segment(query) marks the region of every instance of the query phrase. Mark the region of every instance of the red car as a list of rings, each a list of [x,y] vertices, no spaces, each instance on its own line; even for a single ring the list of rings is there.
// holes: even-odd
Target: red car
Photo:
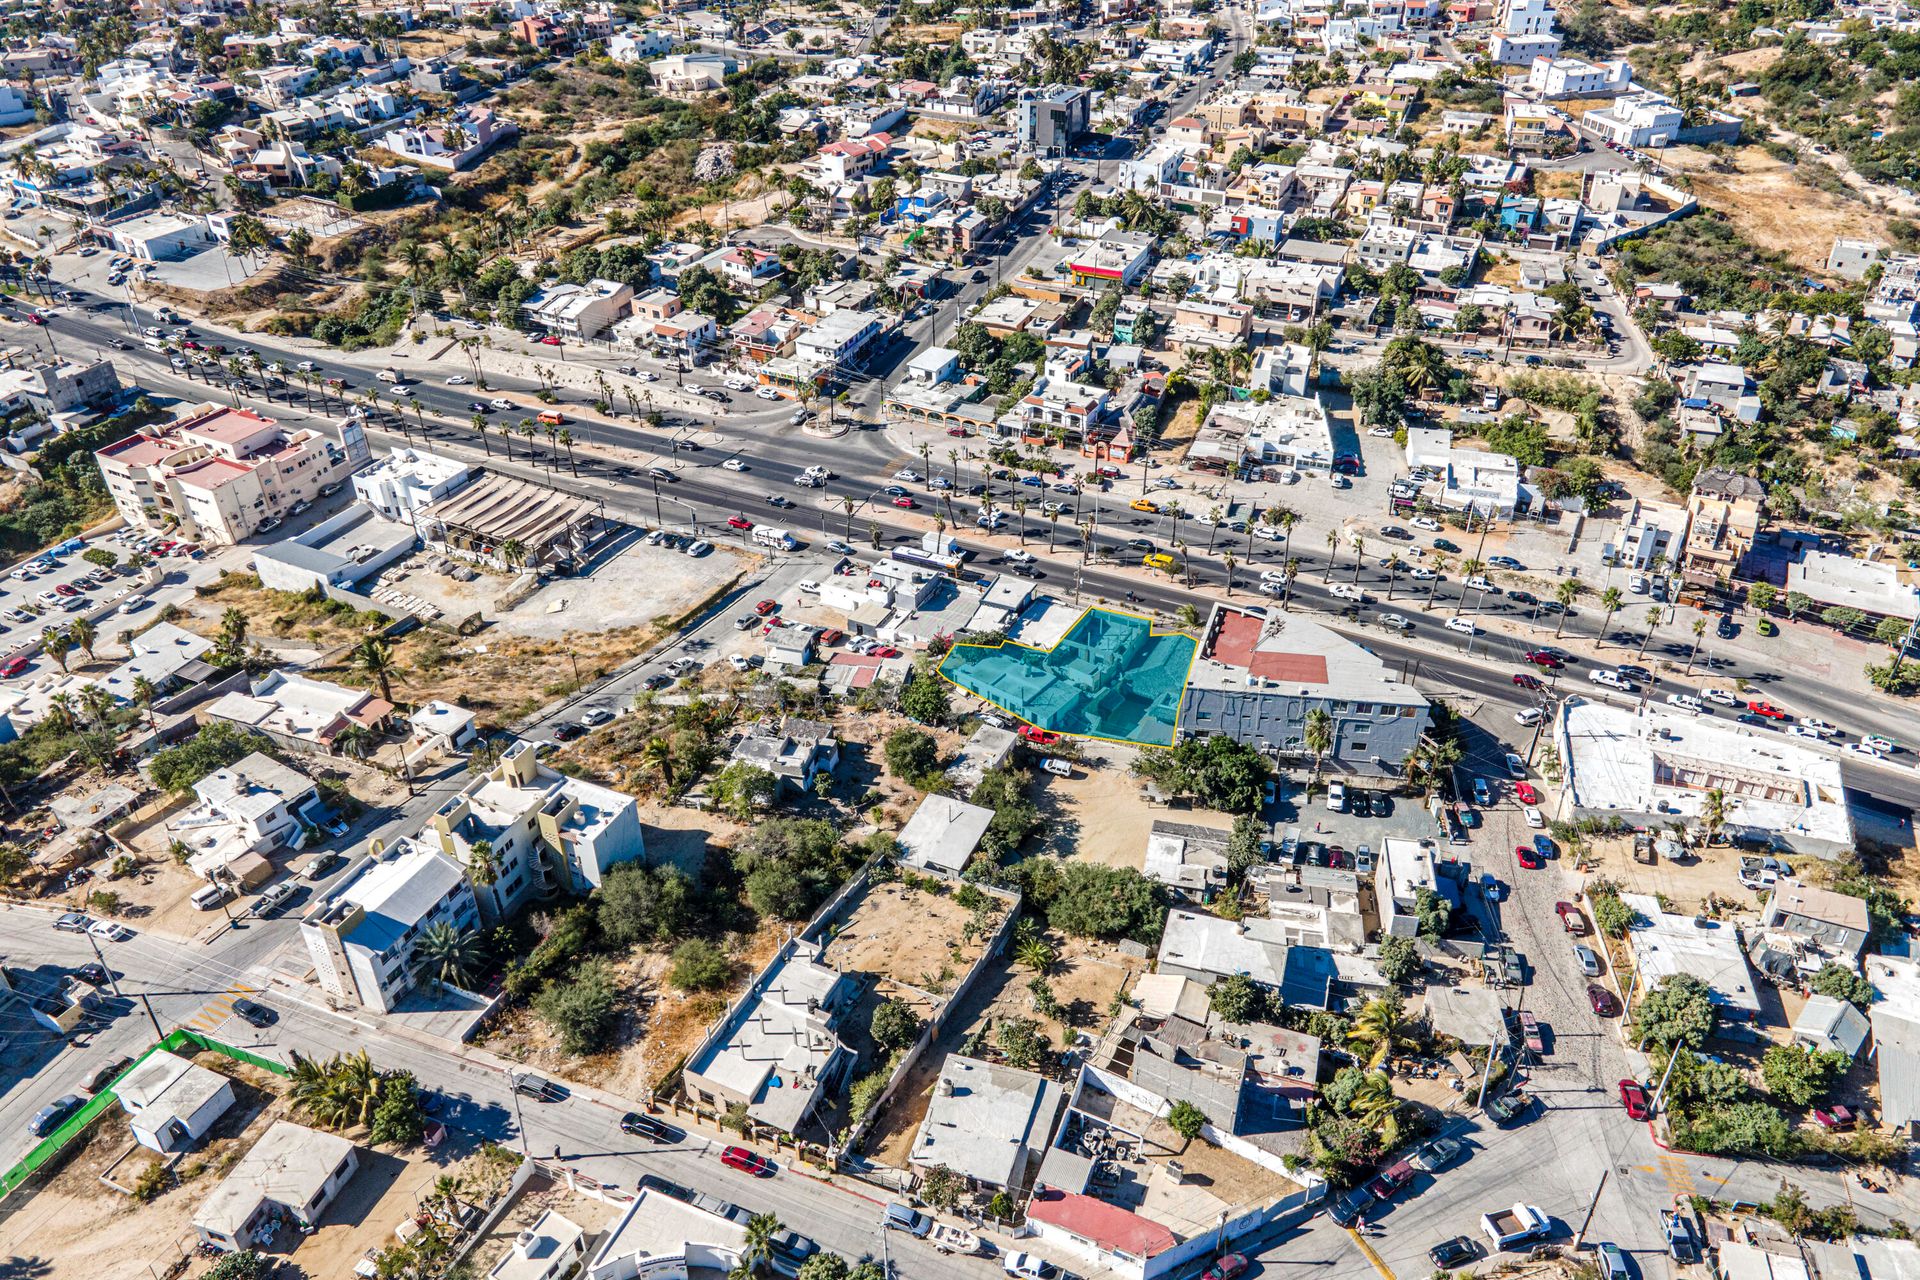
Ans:
[[[817,639],[821,645],[837,645],[845,639],[845,634],[841,629],[831,628],[822,632]]]
[[[197,351],[202,349],[202,345],[196,341],[192,340],[186,340],[181,344],[184,349],[189,350]]]
[[[4,664],[0,666],[0,677],[11,677],[19,675],[26,670],[29,664],[29,659],[23,655],[16,655],[7,659]]]
[[[736,516],[728,519],[726,523],[730,528],[738,530],[750,530],[754,527],[753,522],[742,516]]]
[[[1629,1116],[1636,1121],[1644,1121],[1650,1118],[1651,1110],[1648,1097],[1642,1085],[1632,1080],[1621,1080],[1618,1084],[1619,1096]]]
[[[775,599],[764,599],[754,606],[756,614],[763,617],[778,610],[779,604]]]
[[[965,427],[949,427],[946,432],[949,436],[957,438],[967,438],[972,434],[970,430]]]
[[[1527,806],[1533,806],[1539,804],[1539,796],[1536,790],[1527,782],[1522,781],[1514,783],[1514,789],[1516,797],[1521,804]]]
[[[67,583],[57,584],[53,588],[57,595],[69,598],[75,597],[81,594],[77,589]]]
[[[746,1148],[737,1146],[729,1146],[724,1149],[721,1158],[723,1163],[730,1167],[757,1177],[771,1177],[776,1170],[772,1162]]]
[[[916,508],[917,504],[913,498],[905,496],[893,498],[891,504],[898,508],[907,509],[912,509]]]
[[[538,340],[542,345],[557,346],[562,345],[561,339],[557,336],[553,335],[547,335]]]
[[[1053,745],[1061,739],[1058,734],[1043,730],[1031,725],[1021,725],[1016,731],[1017,735],[1035,745],[1044,746]]]
[[[1563,661],[1556,655],[1544,650],[1529,651],[1524,657],[1527,662],[1546,669],[1555,670],[1561,669],[1564,665]]]
[[[1540,869],[1544,864],[1531,845],[1515,845],[1515,851],[1516,857],[1521,867],[1528,870]]]
[[[1589,984],[1586,991],[1591,1006],[1595,1014],[1601,1017],[1612,1017],[1618,1014],[1620,1006],[1610,991],[1597,984]]]
[[[881,645],[870,651],[871,655],[884,659],[895,658],[901,656],[901,651],[891,646]]]
[[[1791,718],[1788,714],[1782,711],[1765,701],[1749,701],[1747,705],[1747,710],[1752,713],[1768,719],[1779,720],[1787,720]]]
[[[1563,901],[1555,903],[1555,910],[1561,919],[1566,931],[1575,936],[1585,936],[1588,931],[1588,926],[1583,914],[1573,903]]]
[[[1536,677],[1528,673],[1514,673],[1511,678],[1513,684],[1524,689],[1535,690],[1542,688],[1542,682]]]
[[[1220,1256],[1202,1275],[1200,1280],[1233,1280],[1245,1272],[1249,1265],[1248,1259],[1244,1255],[1237,1252]]]
[[[30,324],[45,326],[48,323],[47,318],[40,313],[36,312],[28,313],[27,319]]]

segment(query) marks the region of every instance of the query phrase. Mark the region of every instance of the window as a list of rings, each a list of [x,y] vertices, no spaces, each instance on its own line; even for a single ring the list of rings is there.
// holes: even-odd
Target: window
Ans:
[[[1357,754],[1367,751],[1367,742],[1360,740],[1351,740],[1347,745],[1346,751]]]

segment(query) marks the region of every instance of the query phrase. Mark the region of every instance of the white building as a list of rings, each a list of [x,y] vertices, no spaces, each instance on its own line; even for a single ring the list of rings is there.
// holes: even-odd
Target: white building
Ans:
[[[359,865],[347,880],[330,890],[301,921],[301,931],[321,987],[334,999],[383,1013],[389,1012],[420,978],[415,953],[422,932],[442,922],[457,930],[472,931],[481,923],[465,867],[424,844],[403,840],[389,850],[375,842],[374,857]]]
[[[315,1226],[323,1212],[358,1169],[356,1149],[348,1139],[282,1120],[275,1122],[205,1200],[192,1218],[193,1226],[202,1242],[226,1252],[243,1251],[273,1236],[280,1221],[298,1228]]]
[[[304,773],[256,751],[230,766],[216,770],[192,784],[197,803],[164,823],[168,838],[182,842],[189,850],[188,865],[196,874],[212,880],[232,862],[250,853],[269,854],[281,847],[297,851],[306,840],[305,824],[317,818],[319,797],[316,785]]]
[[[490,1280],[562,1280],[584,1257],[588,1236],[583,1228],[555,1210],[545,1210],[534,1224],[516,1235],[507,1253],[488,1272]]]
[[[1786,590],[1803,593],[1822,607],[1854,608],[1872,617],[1888,617],[1911,622],[1920,610],[1920,589],[1902,563],[1870,560],[1809,549],[1787,565]]]
[[[612,329],[615,324],[631,313],[634,295],[631,285],[597,278],[582,284],[559,282],[543,287],[523,304],[522,311],[529,321],[552,333],[577,339],[595,339]]]
[[[1599,97],[1625,92],[1632,84],[1632,70],[1625,60],[1619,59],[1597,64],[1576,58],[1536,57],[1530,65],[1528,85],[1544,98]]]
[[[610,865],[643,857],[646,843],[633,797],[554,771],[541,762],[534,742],[516,742],[491,770],[471,780],[432,815],[418,839],[464,867],[490,860],[493,870],[491,880],[475,888],[476,899],[488,920],[506,919],[535,897],[562,891],[584,895],[601,884]]]
[[[113,249],[139,260],[153,262],[183,260],[216,244],[216,237],[204,218],[153,212],[134,216],[117,223],[96,228],[95,235],[109,243]]]
[[[583,1280],[682,1280],[693,1272],[729,1274],[739,1268],[745,1253],[746,1233],[741,1224],[644,1185],[616,1223],[610,1228],[583,1272]]]
[[[374,466],[354,474],[351,481],[356,500],[371,506],[385,518],[411,524],[413,513],[465,486],[473,472],[467,465],[449,457],[409,446],[394,449]]]
[[[1499,30],[1491,41],[1490,55],[1497,66],[1530,66],[1537,57],[1557,57],[1563,42],[1555,32],[1555,10],[1549,0],[1504,0],[1498,22]]]
[[[1046,1151],[1065,1093],[1060,1085],[1034,1072],[951,1054],[944,1059],[908,1162],[921,1170],[944,1168],[966,1179],[974,1188],[1022,1188]]]
[[[1798,745],[1798,740],[1650,705],[1642,713],[1576,697],[1566,700],[1555,734],[1566,772],[1566,796],[1575,817],[1618,818],[1643,827],[1698,827],[1708,792],[1720,791],[1726,808],[1725,834],[1770,844],[1779,849],[1825,857],[1836,857],[1853,847],[1853,827],[1838,759],[1824,751]]]
[[[1666,977],[1683,974],[1697,978],[1708,986],[1709,998],[1722,1016],[1751,1021],[1758,1016],[1761,1008],[1757,986],[1736,928],[1730,923],[1704,917],[1665,912],[1653,895],[1621,894],[1620,901],[1635,913],[1627,935],[1635,958],[1639,981],[1649,987]]]
[[[856,362],[867,347],[881,332],[880,320],[871,312],[837,311],[828,315],[800,335],[796,341],[796,358],[832,368]]]
[[[903,864],[957,878],[971,859],[994,816],[993,810],[937,793],[929,793],[896,838],[901,849],[900,860]]]
[[[371,691],[336,685],[291,672],[272,671],[244,692],[234,690],[223,695],[204,711],[208,717],[228,721],[267,735],[283,746],[296,750],[334,752],[342,736],[357,726],[370,732],[383,731],[396,708]]]
[[[236,1100],[231,1079],[164,1050],[154,1050],[115,1083],[114,1092],[128,1118],[129,1129],[137,1144],[165,1154],[186,1148],[200,1139]]]

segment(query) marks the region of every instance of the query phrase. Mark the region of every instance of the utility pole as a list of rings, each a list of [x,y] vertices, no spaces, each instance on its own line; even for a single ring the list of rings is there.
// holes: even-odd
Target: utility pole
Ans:
[[[117,981],[110,966],[106,963],[98,944],[97,938],[89,932],[86,936],[102,969],[107,975],[109,985],[117,998],[123,998],[123,994],[118,986]]]
[[[1669,1061],[1665,1069],[1650,1105],[1650,1115],[1657,1115],[1665,1088],[1674,1066],[1680,1055],[1681,1047],[1676,1045],[1670,1052]]]
[[[530,1159],[531,1154],[527,1132],[525,1128],[517,1082],[512,1070],[508,1068],[504,1070],[508,1080],[513,1100],[517,1127],[520,1135],[523,1156]]]
[[[1496,1054],[1496,1046],[1490,1043],[1488,1047],[1488,1056],[1481,1086],[1476,1101],[1476,1107],[1484,1108],[1484,1099],[1490,1082],[1491,1070]]]
[[[165,1034],[159,1023],[146,993],[140,993],[139,997],[146,1012],[154,1028],[157,1039],[164,1040]]]
[[[1598,1200],[1605,1186],[1611,1171],[1610,1168],[1603,1168],[1600,1179],[1591,1198],[1585,1215],[1573,1241],[1573,1248],[1577,1253],[1582,1247],[1585,1233],[1596,1209]]]

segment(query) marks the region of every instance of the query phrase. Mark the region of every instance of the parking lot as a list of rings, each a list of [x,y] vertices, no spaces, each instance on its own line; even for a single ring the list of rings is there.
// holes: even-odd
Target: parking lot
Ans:
[[[86,611],[116,600],[123,601],[119,612],[131,618],[147,605],[138,577],[142,562],[156,563],[155,558],[128,545],[112,535],[89,542],[76,538],[22,562],[0,579],[0,633],[6,634],[9,646],[18,647],[23,641],[36,640],[47,627],[68,622]],[[119,563],[112,571],[85,560],[84,551],[99,548],[119,556]],[[120,629],[103,623],[98,628],[103,635]],[[177,559],[168,555],[156,561],[163,566]]]

